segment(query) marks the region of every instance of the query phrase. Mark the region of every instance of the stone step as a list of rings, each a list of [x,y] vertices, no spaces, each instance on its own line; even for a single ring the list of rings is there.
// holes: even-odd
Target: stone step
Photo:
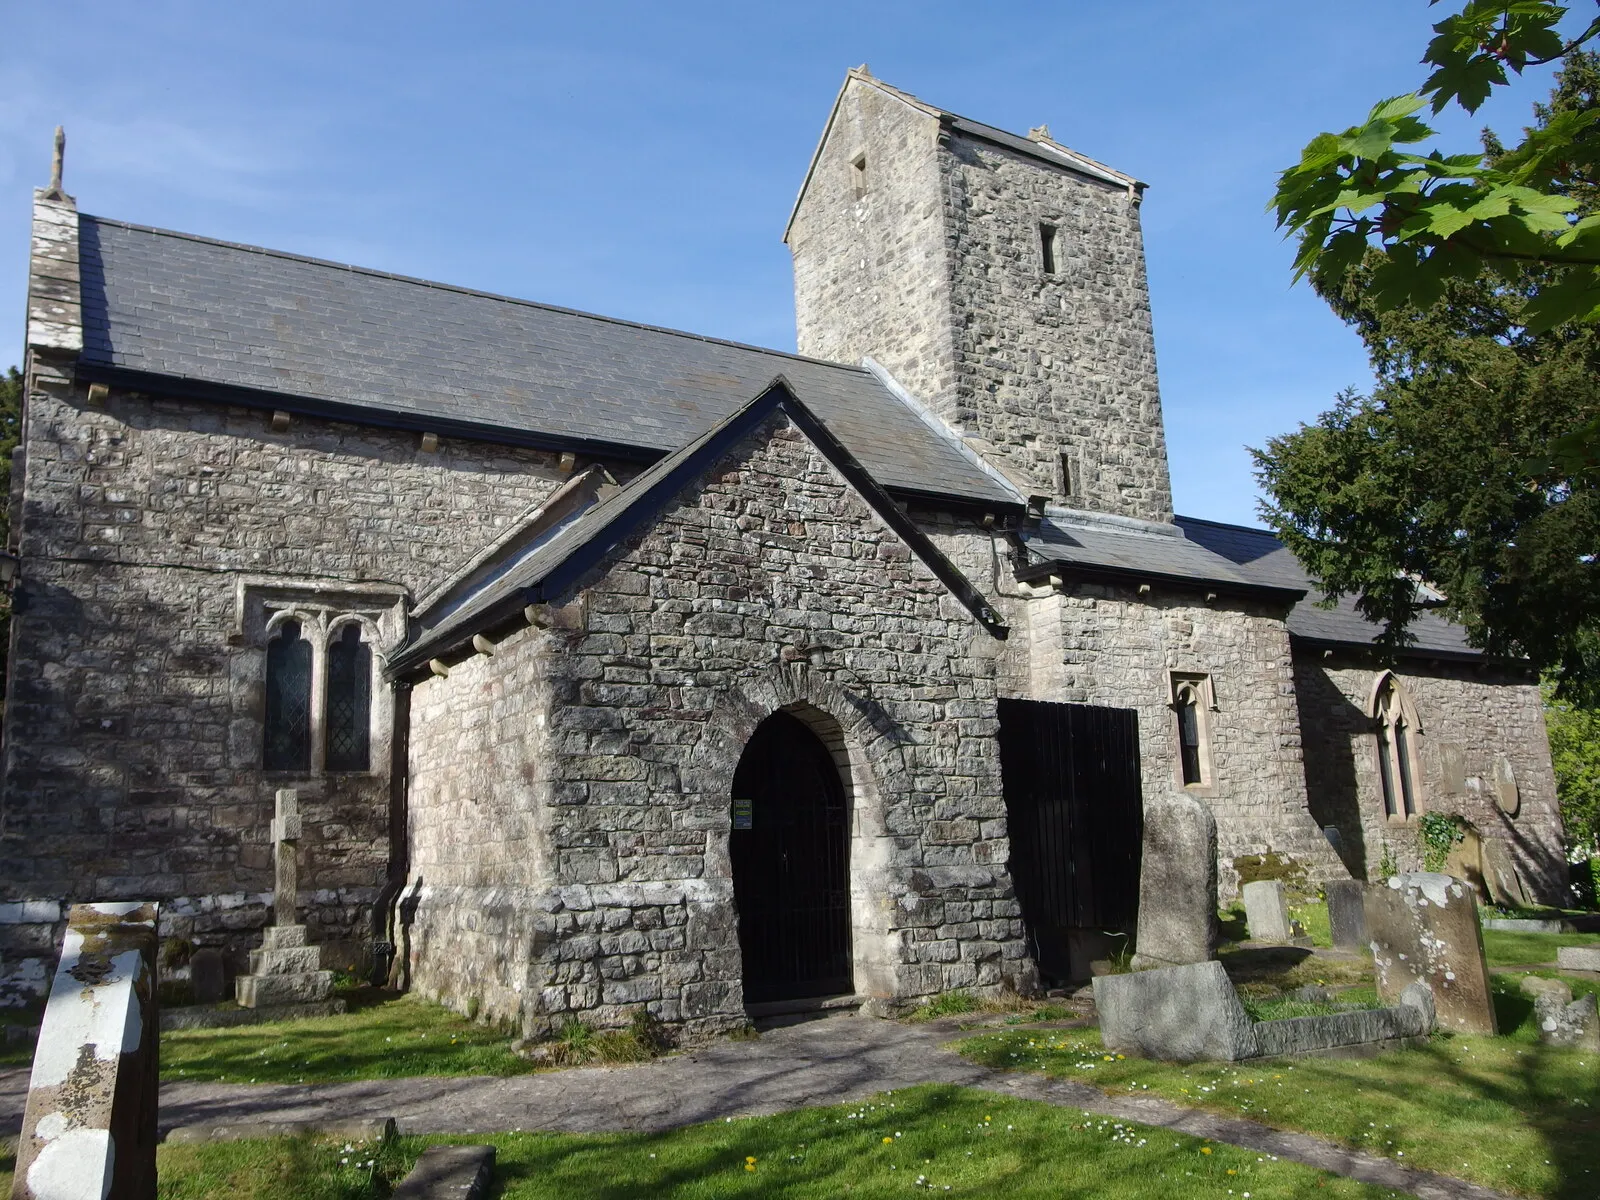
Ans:
[[[493,1176],[496,1153],[495,1147],[487,1145],[431,1146],[423,1152],[412,1171],[392,1193],[393,1200],[475,1200],[487,1194]]]
[[[309,945],[306,927],[302,925],[276,925],[265,928],[263,936],[263,949],[284,949],[302,947]]]
[[[250,951],[250,974],[260,976],[290,975],[315,972],[321,969],[319,948],[315,946],[263,949]]]
[[[241,1007],[252,1008],[284,1004],[304,1004],[327,1000],[332,994],[333,974],[330,970],[287,975],[243,975],[236,978],[236,1000]]]

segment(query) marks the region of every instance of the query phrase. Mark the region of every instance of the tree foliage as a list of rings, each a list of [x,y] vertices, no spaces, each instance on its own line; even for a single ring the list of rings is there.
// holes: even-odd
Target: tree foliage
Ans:
[[[1393,265],[1385,250],[1373,248],[1347,270],[1313,275],[1320,294],[1364,339],[1379,383],[1370,396],[1344,393],[1320,419],[1253,452],[1269,501],[1262,514],[1332,596],[1354,594],[1360,611],[1383,627],[1379,643],[1394,651],[1412,639],[1408,626],[1442,592],[1447,615],[1465,625],[1474,644],[1494,654],[1522,658],[1554,674],[1564,695],[1600,694],[1600,574],[1593,557],[1600,544],[1600,478],[1580,458],[1547,455],[1552,440],[1600,421],[1600,326],[1572,321],[1536,333],[1527,314],[1565,267],[1525,263],[1510,271],[1486,266],[1475,274],[1444,278],[1428,302],[1400,301],[1378,284]],[[1576,114],[1600,114],[1600,57],[1576,50],[1569,55],[1548,103],[1537,107],[1528,139]],[[1586,221],[1600,203],[1600,189],[1574,175],[1568,197]],[[1483,160],[1493,168],[1514,153],[1487,136]]]
[[[1364,121],[1338,134],[1323,132],[1306,145],[1299,162],[1281,172],[1274,201],[1279,225],[1299,240],[1295,277],[1309,276],[1322,290],[1342,291],[1358,268],[1376,309],[1427,308],[1442,299],[1451,282],[1471,282],[1488,270],[1516,287],[1529,266],[1542,268],[1538,287],[1527,293],[1517,317],[1530,332],[1546,331],[1566,322],[1600,323],[1600,214],[1584,202],[1600,168],[1600,111],[1591,105],[1550,110],[1515,146],[1492,155],[1411,150],[1436,135],[1419,113],[1429,106],[1435,114],[1452,103],[1474,113],[1493,91],[1532,65],[1571,60],[1600,30],[1600,16],[1569,41],[1557,30],[1569,7],[1539,0],[1471,0],[1436,25],[1422,62],[1433,69],[1418,91],[1376,103]],[[1591,469],[1600,467],[1599,423],[1561,431],[1539,457]]]
[[[1600,709],[1580,706],[1551,697],[1546,709],[1547,725],[1562,818],[1569,843],[1576,848],[1586,849],[1591,854],[1600,853]]]

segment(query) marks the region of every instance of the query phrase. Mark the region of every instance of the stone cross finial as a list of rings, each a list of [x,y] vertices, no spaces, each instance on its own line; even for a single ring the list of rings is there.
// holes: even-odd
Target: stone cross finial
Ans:
[[[45,193],[46,198],[54,200],[64,199],[63,179],[65,137],[63,126],[57,125],[54,136],[54,148],[50,183]]]
[[[297,844],[301,834],[301,820],[298,807],[297,792],[293,789],[281,789],[276,792],[275,813],[272,823],[272,839],[274,847],[276,874],[274,900],[276,925],[294,925],[296,921],[297,899]]]
[[[1028,135],[1029,139],[1042,142],[1051,140],[1051,135],[1047,124],[1040,124],[1042,125],[1030,129]]]

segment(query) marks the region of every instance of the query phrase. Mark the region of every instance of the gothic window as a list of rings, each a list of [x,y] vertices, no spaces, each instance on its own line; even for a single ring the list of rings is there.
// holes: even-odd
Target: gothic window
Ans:
[[[1374,711],[1379,775],[1386,817],[1398,820],[1410,819],[1418,814],[1415,768],[1417,744],[1420,726],[1408,695],[1394,676],[1386,673],[1375,692]]]
[[[369,770],[371,685],[372,670],[370,648],[363,639],[361,625],[352,622],[343,626],[329,646],[326,697],[326,769],[330,771],[364,771]]]
[[[312,644],[303,637],[300,621],[283,622],[267,645],[263,769],[278,771],[309,771],[311,759]]]
[[[1213,782],[1210,755],[1210,679],[1204,675],[1173,675],[1172,680],[1172,703],[1175,719],[1180,777],[1183,787],[1208,787]]]

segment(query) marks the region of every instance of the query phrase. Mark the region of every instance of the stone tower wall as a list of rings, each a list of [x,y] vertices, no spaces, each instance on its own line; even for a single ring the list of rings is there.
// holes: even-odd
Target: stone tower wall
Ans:
[[[951,282],[944,224],[944,188],[936,146],[938,123],[903,100],[878,88],[852,82],[846,89],[788,234],[794,261],[797,337],[800,354],[855,364],[871,355],[914,395],[949,418],[943,401],[955,393]],[[868,187],[857,195],[853,163],[865,155]]]
[[[1155,521],[1170,521],[1172,508],[1137,191],[1078,175],[973,139],[951,137],[938,155],[944,182],[945,224],[952,276],[950,324],[955,338],[955,393],[940,410],[956,427],[994,446],[1012,468],[1033,480],[1036,490],[1068,506]],[[1057,228],[1055,273],[1044,272],[1041,223]],[[1070,464],[1070,487],[1060,468],[1063,453]]]
[[[798,342],[801,353],[853,362],[869,355],[1027,490],[1072,507],[1166,522],[1172,508],[1136,187],[1103,180],[941,127],[927,109],[853,73],[843,92],[787,236],[794,256]],[[1055,271],[1045,272],[1040,225],[1055,227]],[[852,163],[864,153],[867,167],[865,192],[857,196]]]

